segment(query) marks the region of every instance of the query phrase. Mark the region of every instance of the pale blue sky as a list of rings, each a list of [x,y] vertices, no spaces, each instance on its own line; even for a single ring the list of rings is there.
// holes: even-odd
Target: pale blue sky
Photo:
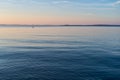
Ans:
[[[120,24],[120,0],[0,0],[0,23],[3,24]]]

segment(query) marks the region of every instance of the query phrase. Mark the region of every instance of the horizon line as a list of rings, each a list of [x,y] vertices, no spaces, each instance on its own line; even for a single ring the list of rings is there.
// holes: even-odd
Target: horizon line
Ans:
[[[120,26],[120,24],[0,24],[0,26]]]

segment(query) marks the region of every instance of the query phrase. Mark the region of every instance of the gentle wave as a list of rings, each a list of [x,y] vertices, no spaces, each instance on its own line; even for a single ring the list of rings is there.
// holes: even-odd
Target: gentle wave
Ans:
[[[4,35],[3,37],[1,34],[0,41],[0,80],[120,80],[120,46],[119,39],[120,39],[118,30],[120,29],[118,27],[116,31],[109,29],[111,30],[105,28],[106,32],[104,36],[103,33],[104,28],[100,29],[98,28],[97,30],[95,29],[93,30],[99,31],[99,33],[94,33],[97,35],[92,35],[88,32],[84,32],[87,31],[82,28],[73,28],[70,30],[74,33],[70,34],[66,33],[68,30],[66,27],[65,30],[64,30],[66,34],[62,34],[61,31],[60,31],[53,35],[52,31],[48,33],[47,34],[48,30],[47,28],[42,28],[32,29],[26,30],[29,28],[24,28],[24,27],[19,29],[12,27],[14,28],[10,28],[10,30],[6,29],[6,32],[7,30],[9,34],[5,34],[3,31]],[[11,29],[23,32],[23,30],[27,33],[16,33],[15,35],[14,31],[10,31]],[[85,34],[88,33],[87,36],[81,36],[81,34]],[[86,29],[88,30],[90,29],[90,33],[92,28],[88,28]],[[44,31],[46,31],[41,33],[42,29]],[[51,28],[55,30],[57,28]],[[76,34],[76,32],[79,33],[79,34]],[[62,30],[64,29],[63,27]],[[23,36],[18,36],[21,35]],[[58,31],[58,27],[57,30]]]

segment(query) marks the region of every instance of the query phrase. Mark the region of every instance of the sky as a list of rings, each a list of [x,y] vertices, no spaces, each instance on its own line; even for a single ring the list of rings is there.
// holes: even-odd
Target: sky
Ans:
[[[120,24],[120,0],[0,0],[0,24],[56,24],[54,25],[59,24]]]

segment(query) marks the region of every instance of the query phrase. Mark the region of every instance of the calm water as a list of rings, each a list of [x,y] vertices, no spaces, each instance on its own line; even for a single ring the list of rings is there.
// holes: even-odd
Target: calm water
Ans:
[[[38,27],[34,28],[28,27],[0,27],[0,80],[120,80],[120,28],[118,27],[101,27],[103,28],[97,27],[61,27],[63,28],[57,27]]]

